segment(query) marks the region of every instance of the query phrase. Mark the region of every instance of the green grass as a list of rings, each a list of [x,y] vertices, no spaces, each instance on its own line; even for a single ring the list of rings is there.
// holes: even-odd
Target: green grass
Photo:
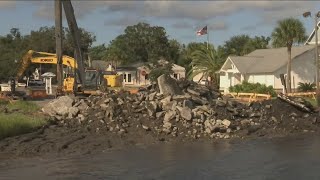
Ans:
[[[39,127],[46,124],[47,122],[44,116],[41,115],[36,112],[39,110],[39,107],[34,103],[26,101],[18,101],[10,103],[7,101],[0,101],[0,108],[8,107],[9,113],[0,113],[0,140],[7,137],[13,136],[30,132]]]
[[[15,101],[17,102],[9,103],[7,107],[9,109],[7,110],[19,109],[20,112],[26,113],[30,113],[38,111],[40,108],[34,103],[26,101]]]
[[[14,114],[0,114],[0,139],[7,137],[13,136],[30,132],[36,128],[46,124],[46,122],[45,118],[41,117],[32,117],[18,113]]]
[[[317,107],[317,103],[315,99],[311,98],[307,98],[309,97],[305,98],[304,99],[309,102],[315,107]]]

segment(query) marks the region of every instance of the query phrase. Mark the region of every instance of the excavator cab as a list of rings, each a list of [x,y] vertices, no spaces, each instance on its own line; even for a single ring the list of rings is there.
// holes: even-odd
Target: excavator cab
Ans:
[[[86,70],[85,68],[84,81],[84,87],[82,87],[80,82],[78,77],[77,80],[77,84],[74,91],[73,92],[78,95],[82,94],[85,95],[92,95],[97,94],[97,90],[99,90],[103,92],[107,89],[107,84],[106,80],[103,76],[103,73],[100,71],[95,69],[91,69],[87,68]],[[74,81],[74,78],[73,79]]]

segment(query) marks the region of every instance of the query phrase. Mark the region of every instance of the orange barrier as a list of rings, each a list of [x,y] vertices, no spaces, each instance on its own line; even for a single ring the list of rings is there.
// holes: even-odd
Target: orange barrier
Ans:
[[[295,97],[299,96],[302,97],[300,96],[305,97],[310,97],[310,95],[313,99],[317,99],[315,98],[316,92],[298,92],[296,93],[287,93],[287,96],[295,96]]]
[[[129,89],[128,91],[132,94],[137,94],[138,93],[138,89]]]
[[[266,100],[271,99],[271,95],[267,94],[250,93],[226,93],[232,96],[233,98],[243,101],[253,102],[254,101]]]

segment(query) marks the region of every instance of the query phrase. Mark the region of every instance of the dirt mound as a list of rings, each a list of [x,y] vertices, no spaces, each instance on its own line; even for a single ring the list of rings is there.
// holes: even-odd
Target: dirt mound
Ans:
[[[17,137],[8,138],[0,142],[0,150],[4,152],[15,152],[19,154],[56,152],[81,153],[100,151],[113,147],[114,148],[138,144],[148,144],[163,141],[191,141],[199,139],[222,139],[267,136],[280,136],[292,133],[297,133],[318,130],[318,121],[315,114],[306,113],[279,99],[247,104],[240,103],[232,99],[223,99],[219,92],[186,80],[179,81],[174,91],[170,91],[170,95],[160,94],[158,86],[153,85],[141,90],[136,94],[131,94],[127,92],[112,92],[104,93],[98,96],[91,96],[85,99],[60,98],[53,101],[67,100],[69,105],[63,103],[63,111],[56,109],[55,111],[49,110],[52,124],[41,129],[37,132]],[[50,106],[57,104],[62,107],[61,102],[52,102]]]

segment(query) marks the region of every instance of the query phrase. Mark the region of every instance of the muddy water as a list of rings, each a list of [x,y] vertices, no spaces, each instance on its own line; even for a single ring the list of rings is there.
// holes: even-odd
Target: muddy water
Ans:
[[[221,179],[225,180],[230,179],[252,180],[269,179],[285,179],[292,180],[309,179],[320,179],[320,136],[312,135],[305,135],[305,136],[271,139],[262,139],[238,142],[200,143],[196,143],[185,145],[162,144],[145,147],[136,147],[124,150],[110,151],[99,154],[93,154],[74,157],[52,158],[54,157],[38,158],[21,158],[9,161],[7,157],[2,156],[0,160],[0,179],[85,179],[176,179],[180,180],[191,179]]]

